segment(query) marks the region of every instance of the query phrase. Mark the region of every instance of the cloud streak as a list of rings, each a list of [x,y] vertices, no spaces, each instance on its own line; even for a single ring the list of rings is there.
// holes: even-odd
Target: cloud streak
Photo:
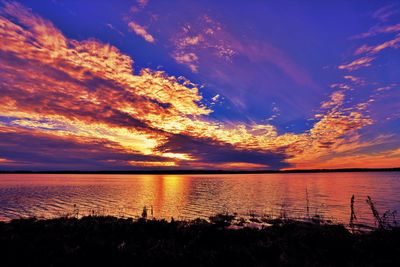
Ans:
[[[238,38],[225,29],[222,24],[207,15],[203,15],[193,22],[188,22],[171,38],[173,43],[174,49],[171,56],[179,63],[188,66],[193,72],[197,72],[202,63],[209,67],[209,62],[219,60],[226,63],[232,63],[236,57],[244,57],[251,62],[270,62],[285,74],[299,84],[309,86],[315,86],[309,75],[298,67],[281,49],[267,42],[250,41],[242,38]]]
[[[355,70],[366,67],[371,66],[372,62],[375,59],[372,57],[363,57],[358,59],[357,59],[347,64],[340,65],[338,68],[342,70],[354,71]]]
[[[128,23],[129,28],[135,33],[141,37],[146,41],[150,43],[154,43],[155,41],[155,39],[144,27],[133,21],[132,21]]]

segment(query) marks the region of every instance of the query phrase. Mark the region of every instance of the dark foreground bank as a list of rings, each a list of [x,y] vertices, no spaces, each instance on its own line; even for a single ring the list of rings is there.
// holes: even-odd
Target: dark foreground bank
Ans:
[[[63,218],[47,220],[24,219],[0,223],[0,266],[7,266],[400,266],[400,230],[397,228],[389,230],[378,230],[361,234],[351,234],[345,227],[338,225],[291,221],[277,222],[271,226],[261,229],[245,228],[232,230],[226,228],[220,223],[211,223],[201,220],[187,222],[121,219],[110,217],[85,217],[80,219],[72,218]]]

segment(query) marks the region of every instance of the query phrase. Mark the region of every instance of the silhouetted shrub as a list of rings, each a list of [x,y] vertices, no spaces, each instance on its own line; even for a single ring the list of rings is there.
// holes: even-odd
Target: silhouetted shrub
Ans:
[[[46,220],[26,219],[0,223],[0,248],[1,266],[400,266],[400,242],[400,228],[367,232],[362,234],[352,234],[342,225],[320,223],[316,224],[309,221],[278,220],[269,227],[258,229],[244,227],[235,231],[221,226],[232,222],[234,215],[222,214],[213,217],[217,220],[211,223],[201,219],[186,221],[147,220],[143,218],[138,220],[117,218],[108,216],[90,216],[79,219],[73,217]]]

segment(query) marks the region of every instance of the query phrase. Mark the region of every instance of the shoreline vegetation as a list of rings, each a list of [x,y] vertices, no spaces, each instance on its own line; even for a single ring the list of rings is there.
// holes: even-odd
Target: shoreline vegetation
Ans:
[[[25,170],[0,170],[0,174],[31,174],[29,173],[36,174],[248,174],[289,173],[321,173],[325,172],[329,173],[340,172],[396,172],[400,171],[400,166],[395,168],[352,168],[330,169],[304,169],[282,170],[198,170],[194,169],[180,170],[169,170],[165,169],[161,170],[123,170],[119,171],[107,170],[90,171],[68,170],[41,171]]]
[[[75,204],[73,212],[62,217],[50,219],[38,219],[34,218],[16,219],[6,222],[0,222],[0,254],[2,266],[400,266],[400,228],[396,219],[396,212],[391,210],[381,213],[377,210],[372,199],[368,196],[366,200],[377,227],[369,227],[357,224],[357,217],[354,211],[354,195],[350,201],[351,212],[348,225],[335,223],[318,215],[309,216],[308,211],[304,218],[290,218],[283,209],[278,217],[251,215],[247,219],[226,212],[209,217],[209,220],[201,219],[181,221],[151,218],[152,210],[144,207],[141,216],[135,219],[109,216],[94,212],[82,216]]]
[[[149,220],[142,218],[136,220],[105,216],[87,216],[80,218],[68,217],[44,220],[30,219],[20,219],[0,223],[0,251],[2,266],[400,266],[400,228],[382,229],[359,233],[352,233],[342,225],[316,221],[277,220],[269,221],[270,226],[261,228],[246,227],[235,229],[228,226],[231,215],[221,214],[208,221],[199,219],[188,221]]]

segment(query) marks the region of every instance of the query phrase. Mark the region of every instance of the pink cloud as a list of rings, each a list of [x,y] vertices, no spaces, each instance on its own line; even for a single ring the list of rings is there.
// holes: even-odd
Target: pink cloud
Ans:
[[[179,63],[188,66],[191,70],[193,72],[198,72],[198,57],[195,53],[191,52],[187,53],[179,52],[177,52],[172,55],[172,56],[178,64]]]
[[[362,39],[375,36],[381,34],[386,34],[400,32],[400,24],[393,24],[395,25],[390,25],[380,26],[382,25],[375,26],[371,28],[366,32],[362,33],[352,37],[351,39]]]
[[[133,21],[130,21],[128,25],[130,29],[134,31],[136,34],[140,36],[145,40],[150,43],[154,43],[155,41],[154,37],[142,26]]]
[[[148,4],[149,0],[137,0],[137,3],[143,8]]]
[[[341,65],[338,66],[339,69],[345,70],[352,71],[365,67],[371,66],[371,64],[374,59],[373,57],[363,57],[358,59],[357,59],[349,63]]]
[[[191,53],[196,53],[196,71],[201,68],[201,65],[209,65],[212,61],[216,68],[221,59],[221,64],[231,63],[234,64],[234,60],[236,56],[243,56],[251,62],[270,62],[297,83],[305,86],[316,87],[310,76],[307,72],[303,70],[285,54],[282,50],[268,42],[259,42],[251,40],[245,40],[234,35],[224,28],[223,25],[209,16],[205,15],[198,18],[196,22],[188,22],[172,39],[174,47],[172,57],[176,59],[176,55],[188,55]],[[178,63],[186,65],[193,71],[194,60],[177,60]]]
[[[398,9],[396,9],[396,5],[392,4],[391,5],[387,5],[375,11],[372,15],[373,18],[377,19],[382,22],[386,22],[388,20],[394,15],[400,12],[400,10]]]

